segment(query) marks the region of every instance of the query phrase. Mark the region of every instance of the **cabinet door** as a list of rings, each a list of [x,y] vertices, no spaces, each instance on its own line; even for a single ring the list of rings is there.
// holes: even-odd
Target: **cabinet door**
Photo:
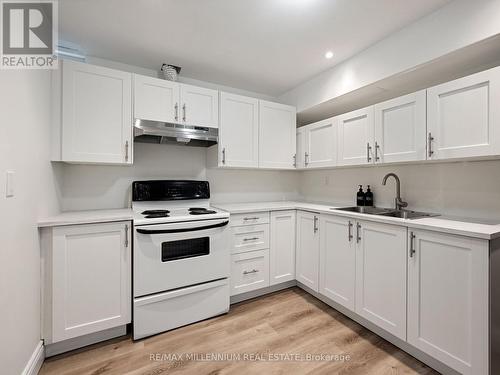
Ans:
[[[306,134],[306,157],[305,162],[307,167],[322,167],[335,166],[337,163],[337,127],[335,117],[305,126]]]
[[[295,279],[295,245],[296,213],[294,209],[287,211],[279,211],[271,212],[270,235],[270,284],[272,285]]]
[[[318,290],[319,268],[319,216],[313,213],[301,211],[297,211],[297,237],[296,260],[296,280],[317,292]]]
[[[421,91],[400,97],[374,105],[375,136],[374,151],[375,162],[379,163],[426,160],[426,90]]]
[[[320,221],[321,232],[320,235],[320,255],[319,262],[320,266],[319,275],[319,292],[325,296],[345,307],[353,311],[355,307],[355,277],[356,271],[355,267],[356,253],[355,241],[353,233],[354,220],[346,218],[329,215],[322,215]]]
[[[427,125],[429,134],[428,143],[428,154],[430,159],[439,159],[496,155],[500,154],[500,109],[498,105],[500,101],[500,68],[495,68],[427,89],[428,110],[427,115]]]
[[[218,128],[219,116],[218,107],[219,94],[217,90],[209,89],[185,84],[181,84],[180,88],[181,118],[183,123],[188,125],[214,128]]]
[[[337,116],[338,132],[338,165],[354,165],[369,164],[373,163],[373,148],[374,144],[373,139],[374,135],[373,106],[365,108],[341,115]]]
[[[408,259],[408,342],[419,349],[463,374],[474,375],[488,375],[488,257],[489,247],[488,241],[426,231],[417,230],[410,233],[410,255]]]
[[[305,152],[306,148],[305,139],[306,128],[305,127],[301,127],[296,129],[296,158],[295,160],[296,168],[304,168],[305,166],[304,162],[305,160]]]
[[[134,117],[138,119],[163,122],[172,123],[181,123],[180,106],[180,85],[179,83],[156,78],[138,75],[134,75]]]
[[[53,342],[56,342],[96,332],[130,323],[131,319],[131,275],[130,226],[129,222],[56,227],[53,232],[52,277],[52,318]]]
[[[62,71],[62,160],[67,162],[96,163],[114,163],[131,164],[132,108],[131,74],[120,71],[72,61],[64,61]]]
[[[222,92],[220,94],[220,128],[219,141],[220,165],[231,167],[258,167],[258,118],[259,104],[258,99]]]
[[[403,340],[406,340],[406,282],[407,228],[403,227],[362,221],[356,223],[356,231],[355,236],[357,244],[356,267],[356,312],[368,320]]]
[[[295,107],[259,100],[259,167],[266,168],[294,169],[294,156],[296,153],[296,111]]]

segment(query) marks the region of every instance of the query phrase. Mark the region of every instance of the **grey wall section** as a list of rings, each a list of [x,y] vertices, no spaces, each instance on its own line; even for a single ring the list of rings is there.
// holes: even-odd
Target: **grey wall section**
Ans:
[[[0,320],[2,324],[2,339],[0,343],[0,354],[1,374],[21,374],[40,340],[40,255],[37,222],[38,217],[52,214],[58,211],[57,187],[54,176],[58,172],[49,161],[50,127],[50,73],[46,71],[5,71],[0,71],[0,107],[1,119],[0,152],[0,263],[2,267],[0,274]],[[6,198],[6,170],[15,170],[15,197]]]
[[[500,221],[500,160],[488,161],[434,163],[403,165],[391,165],[383,166],[333,169],[301,172],[299,192],[306,199],[351,205],[355,204],[355,195],[358,184],[370,184],[375,195],[375,204],[382,207],[390,207],[394,206],[395,184],[391,178],[385,186],[380,185],[385,174],[391,172],[397,173],[401,179],[402,186],[401,190],[402,198],[409,202],[409,208],[463,217],[491,219]]]

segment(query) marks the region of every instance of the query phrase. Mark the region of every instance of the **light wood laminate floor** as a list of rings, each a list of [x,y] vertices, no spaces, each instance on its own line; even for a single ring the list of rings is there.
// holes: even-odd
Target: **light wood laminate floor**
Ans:
[[[433,370],[378,336],[298,288],[292,288],[232,306],[228,314],[135,342],[128,337],[93,346],[46,360],[40,374],[75,375],[82,374],[103,375],[216,374],[366,374],[370,375],[401,374],[438,374]],[[203,357],[212,353],[240,354],[241,361],[202,361]],[[335,361],[333,357],[307,361],[309,354],[350,355],[350,360]],[[186,357],[194,353],[198,355],[197,361]],[[156,360],[151,360],[151,355],[157,355]]]

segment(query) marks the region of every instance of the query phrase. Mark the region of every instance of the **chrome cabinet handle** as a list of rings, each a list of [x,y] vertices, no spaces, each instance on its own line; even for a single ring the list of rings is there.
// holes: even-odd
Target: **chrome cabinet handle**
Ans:
[[[356,243],[359,243],[361,240],[360,232],[361,226],[359,223],[356,223]]]
[[[378,142],[375,142],[375,160],[376,162],[380,160],[380,157],[378,155],[378,151],[380,148],[380,144],[379,146]]]
[[[309,154],[306,152],[305,151],[304,158],[304,163],[306,167],[309,163]]]
[[[128,225],[125,225],[125,247],[128,247],[129,245],[128,233],[129,227]]]
[[[253,220],[257,220],[260,218],[256,217],[244,217],[243,219],[244,221]]]
[[[222,163],[225,164],[226,162],[226,151],[225,146],[222,150]]]
[[[297,163],[296,156],[298,155],[294,154],[293,157],[293,167],[297,167]]]
[[[372,158],[371,159],[370,154],[372,147],[371,147],[369,142],[367,142],[367,162],[371,162]]]
[[[349,219],[348,226],[348,241],[351,242],[353,238],[352,231],[352,229],[353,225],[351,221]]]
[[[410,232],[410,245],[409,254],[410,258],[412,258],[416,252],[415,247],[414,241],[416,237],[414,233],[412,232]]]
[[[317,233],[318,229],[317,222],[318,224],[318,217],[316,216],[314,216],[314,233]]]
[[[252,274],[259,272],[259,270],[255,269],[250,270],[252,271],[243,271],[244,276],[245,275]]]
[[[259,239],[259,237],[254,237],[250,238],[244,238],[243,241],[254,241]]]
[[[431,158],[434,153],[434,151],[432,149],[432,141],[434,141],[434,137],[432,135],[430,131],[428,134],[428,157]]]
[[[186,104],[184,103],[182,108],[183,112],[183,121],[186,122]]]
[[[175,108],[175,121],[178,121],[178,103],[175,103],[174,110]]]
[[[125,146],[125,161],[128,162],[129,158],[129,141],[126,141]]]

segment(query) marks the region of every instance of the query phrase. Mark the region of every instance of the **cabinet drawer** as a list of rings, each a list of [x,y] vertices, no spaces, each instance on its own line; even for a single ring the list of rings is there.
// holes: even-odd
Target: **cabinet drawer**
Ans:
[[[251,225],[235,227],[232,228],[233,245],[232,250],[233,254],[256,250],[266,249],[269,248],[269,224],[260,224],[258,225]]]
[[[231,295],[234,295],[262,288],[269,286],[269,250],[260,250],[250,252],[232,255],[231,274]]]
[[[234,226],[249,225],[262,224],[269,223],[269,211],[249,213],[241,214],[237,214],[231,215],[231,225]]]

